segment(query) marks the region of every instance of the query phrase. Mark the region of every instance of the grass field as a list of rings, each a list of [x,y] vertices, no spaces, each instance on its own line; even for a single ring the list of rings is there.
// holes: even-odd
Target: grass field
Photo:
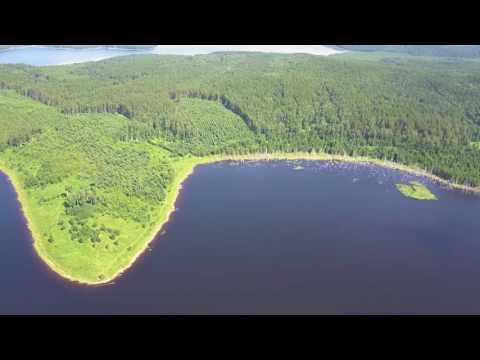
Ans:
[[[405,196],[411,198],[418,200],[439,200],[425,185],[417,181],[413,181],[409,184],[396,184],[397,189]]]

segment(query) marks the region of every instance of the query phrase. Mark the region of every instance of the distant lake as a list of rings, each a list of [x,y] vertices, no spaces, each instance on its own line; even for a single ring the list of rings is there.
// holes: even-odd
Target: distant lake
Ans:
[[[330,55],[344,52],[321,45],[311,45],[307,46],[297,45],[282,45],[278,46],[264,45],[250,45],[246,46],[230,45],[160,45],[149,49],[127,49],[102,47],[81,49],[69,48],[58,48],[39,46],[28,46],[4,50],[0,50],[0,64],[24,64],[38,66],[71,64],[92,61],[97,61],[113,57],[140,54],[164,54],[189,55],[206,54],[217,51],[259,51],[266,52],[270,51],[282,53],[296,53],[300,52],[318,55]]]
[[[147,251],[130,270],[112,284],[98,287],[75,285],[53,274],[36,256],[13,190],[5,175],[0,175],[0,314],[303,314],[480,314],[480,220],[480,197],[440,188],[421,178],[441,200],[434,202],[422,202],[403,197],[394,187],[395,182],[419,179],[414,176],[375,166],[345,164],[320,161],[276,161],[239,164],[228,162],[199,166],[187,181],[176,204],[178,209],[153,243],[151,251]],[[304,170],[293,170],[300,164]]]
[[[24,64],[38,66],[55,65],[59,65],[101,60],[117,56],[121,56],[137,54],[143,54],[151,52],[151,49],[144,49],[140,50],[132,49],[124,49],[100,47],[96,48],[77,49],[67,48],[56,48],[37,46],[28,46],[24,47],[14,48],[0,51],[0,63],[9,64]]]

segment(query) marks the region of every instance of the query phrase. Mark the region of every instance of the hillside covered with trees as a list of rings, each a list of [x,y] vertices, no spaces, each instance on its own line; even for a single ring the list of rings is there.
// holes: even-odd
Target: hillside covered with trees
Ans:
[[[218,53],[210,55],[184,56],[136,55],[74,65],[39,67],[20,65],[0,65],[0,168],[14,175],[22,199],[27,202],[38,246],[45,259],[72,278],[91,282],[107,280],[130,263],[134,255],[142,250],[159,221],[167,218],[167,207],[172,205],[180,179],[187,173],[189,162],[206,156],[274,152],[319,152],[376,158],[422,168],[445,179],[473,187],[480,186],[480,74],[480,63],[472,62],[445,63],[432,61],[406,62],[363,61],[343,55],[329,57],[248,53]]]
[[[445,178],[475,186],[480,185],[480,169],[473,165],[479,162],[479,154],[469,145],[480,138],[480,65],[472,64],[446,67],[432,62],[429,66],[411,64],[401,65],[344,60],[339,56],[329,58],[304,55],[286,55],[231,53],[220,53],[193,57],[144,55],[116,58],[100,62],[42,68],[19,65],[0,65],[0,86],[55,108],[67,115],[83,113],[119,113],[130,120],[126,137],[137,141],[160,138],[196,155],[224,152],[240,152],[312,150],[379,157],[407,164],[417,164]],[[231,128],[232,138],[227,144],[201,134],[203,125],[192,120],[215,103],[239,116],[250,131],[248,136],[239,128]],[[185,98],[201,100],[210,104],[202,106]]]
[[[480,57],[480,45],[337,45],[337,48],[354,51],[364,51],[371,52],[380,51],[387,52],[402,53],[417,56],[426,56],[449,57],[458,57],[475,58]]]

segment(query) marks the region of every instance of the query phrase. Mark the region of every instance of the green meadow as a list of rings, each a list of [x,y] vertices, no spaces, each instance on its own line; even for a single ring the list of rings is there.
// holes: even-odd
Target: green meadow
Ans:
[[[413,181],[408,184],[396,184],[397,189],[406,197],[411,198],[418,200],[439,200],[425,185],[417,181]]]

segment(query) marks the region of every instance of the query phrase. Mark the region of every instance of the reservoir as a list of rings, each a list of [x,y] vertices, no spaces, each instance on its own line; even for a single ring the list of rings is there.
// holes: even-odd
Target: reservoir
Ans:
[[[176,204],[177,210],[151,245],[151,250],[145,252],[130,269],[113,283],[104,286],[90,287],[68,282],[50,271],[34,252],[31,238],[13,189],[7,177],[0,173],[0,314],[480,314],[480,197],[440,187],[423,178],[376,166],[318,161],[260,161],[243,163],[226,162],[198,166],[186,181]],[[421,180],[438,197],[439,201],[418,201],[405,197],[396,190],[394,183]]]
[[[251,46],[233,45],[160,45],[154,47],[141,49],[121,48],[116,48],[101,46],[89,48],[62,48],[39,46],[27,46],[0,50],[0,64],[24,64],[36,66],[59,65],[96,61],[119,56],[142,54],[181,55],[193,55],[206,54],[219,51],[253,51],[287,53],[306,53],[323,56],[338,54],[345,52],[322,45],[303,46],[299,45],[275,46],[259,46],[255,45]]]
[[[149,53],[152,49],[129,49],[101,47],[80,49],[72,48],[58,48],[38,46],[27,46],[23,47],[13,48],[0,51],[0,64],[24,64],[37,66],[58,65],[70,64],[91,61],[97,61],[113,57],[120,56]]]

